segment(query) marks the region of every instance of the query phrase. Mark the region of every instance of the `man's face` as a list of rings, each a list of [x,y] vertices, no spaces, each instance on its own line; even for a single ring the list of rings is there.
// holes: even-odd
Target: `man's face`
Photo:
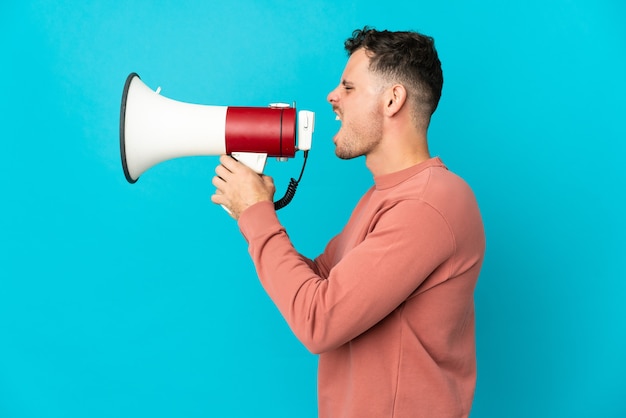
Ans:
[[[334,90],[330,92],[327,98],[341,123],[341,127],[333,139],[336,147],[335,151],[338,158],[349,159],[368,154],[374,151],[382,139],[382,114],[383,104],[381,94],[383,90],[381,80],[369,71],[369,58],[363,49],[359,49],[352,54],[345,67],[340,84]]]

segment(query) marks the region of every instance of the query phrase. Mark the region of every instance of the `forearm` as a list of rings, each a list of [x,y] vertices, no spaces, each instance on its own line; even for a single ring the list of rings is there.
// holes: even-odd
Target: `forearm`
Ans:
[[[326,281],[320,274],[319,268],[314,261],[303,256],[295,250],[284,228],[279,222],[272,207],[264,203],[260,203],[248,209],[240,219],[239,225],[242,233],[248,242],[250,255],[254,262],[258,276],[264,288],[290,326],[295,335],[310,349],[315,349],[308,344],[307,329],[311,330],[315,326],[310,323],[310,306],[315,299],[315,294],[320,286]]]

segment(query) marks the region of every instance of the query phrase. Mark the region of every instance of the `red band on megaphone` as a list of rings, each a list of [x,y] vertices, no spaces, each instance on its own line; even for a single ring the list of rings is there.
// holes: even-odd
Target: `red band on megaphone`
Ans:
[[[265,153],[272,157],[294,157],[296,149],[296,110],[292,108],[231,107],[227,107],[225,133],[226,153],[241,152]]]

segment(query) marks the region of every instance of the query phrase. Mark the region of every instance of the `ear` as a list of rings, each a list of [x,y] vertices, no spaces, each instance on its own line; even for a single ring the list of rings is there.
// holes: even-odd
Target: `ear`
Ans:
[[[400,84],[393,84],[387,91],[385,97],[385,113],[389,116],[394,116],[405,106],[407,98],[407,92],[404,86]]]

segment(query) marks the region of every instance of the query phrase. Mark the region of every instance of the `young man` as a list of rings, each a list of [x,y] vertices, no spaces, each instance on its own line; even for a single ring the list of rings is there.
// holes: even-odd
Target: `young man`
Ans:
[[[343,160],[363,156],[376,184],[361,198],[344,230],[329,242],[323,254],[311,261],[295,251],[273,208],[274,185],[270,177],[260,176],[228,156],[221,157],[213,182],[217,190],[212,200],[229,208],[247,242],[261,283],[301,342],[312,352],[319,353],[318,390],[319,417],[396,417],[456,417],[469,416],[475,387],[476,372],[473,293],[483,259],[485,247],[484,231],[477,203],[469,186],[446,168],[439,158],[428,155],[427,128],[440,98],[443,81],[441,67],[432,38],[413,32],[378,31],[366,28],[354,32],[344,45],[350,56],[338,86],[327,97],[342,125],[334,139],[337,155]]]

